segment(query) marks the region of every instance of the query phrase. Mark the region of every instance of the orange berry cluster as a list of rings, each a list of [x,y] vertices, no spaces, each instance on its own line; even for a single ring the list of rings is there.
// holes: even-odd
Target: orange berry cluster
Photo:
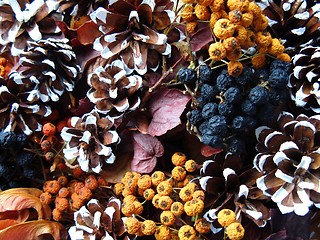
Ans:
[[[268,27],[268,19],[262,12],[262,10],[256,2],[248,0],[183,0],[184,4],[180,14],[181,18],[186,22],[186,27],[188,33],[193,33],[197,25],[197,21],[202,21],[207,22],[212,30],[215,42],[210,44],[208,51],[210,58],[215,62],[225,59],[229,60],[228,65],[228,71],[230,75],[237,76],[241,74],[243,69],[243,65],[240,61],[242,54],[242,49],[246,50],[251,47],[257,47],[258,54],[251,59],[252,63],[255,68],[262,68],[266,63],[266,53],[284,61],[290,61],[290,56],[284,52],[285,48],[278,38],[272,38],[270,33],[265,29]]]
[[[203,191],[199,189],[197,184],[191,181],[195,177],[191,174],[198,169],[197,163],[193,159],[188,160],[186,156],[180,152],[175,152],[172,157],[172,163],[176,166],[172,169],[170,177],[161,171],[154,171],[151,175],[132,172],[127,172],[123,177],[121,183],[114,184],[114,190],[115,194],[123,196],[121,212],[127,217],[125,222],[125,226],[128,233],[139,236],[150,235],[154,235],[156,239],[181,239],[185,240],[190,239],[196,239],[197,235],[207,233],[210,229],[210,225],[208,221],[201,217],[204,207],[204,201],[205,195]],[[155,211],[160,211],[160,216],[156,219],[144,219],[143,215],[144,205],[149,203],[149,207],[154,207]],[[193,226],[186,224],[180,228],[176,223],[186,218],[193,219]],[[145,221],[139,221],[139,215]],[[160,222],[158,225],[154,222]]]
[[[243,239],[245,232],[244,228],[243,227],[240,223],[236,221],[236,216],[235,212],[229,209],[223,209],[219,211],[218,216],[217,214],[219,224],[225,228],[225,232],[229,239],[232,240],[239,240]]]
[[[88,202],[92,197],[96,190],[97,191],[99,187],[103,187],[108,185],[107,181],[103,178],[99,176],[97,177],[94,175],[88,175],[83,181],[74,179],[70,181],[68,179],[66,176],[61,176],[54,180],[50,180],[45,182],[43,186],[43,192],[40,196],[40,201],[48,205],[54,203],[54,207],[52,212],[53,220],[58,221],[63,220],[66,214],[77,210]]]

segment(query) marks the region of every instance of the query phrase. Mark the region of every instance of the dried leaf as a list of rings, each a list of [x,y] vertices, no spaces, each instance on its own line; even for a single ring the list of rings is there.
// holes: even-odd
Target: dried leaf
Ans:
[[[194,52],[198,51],[202,48],[208,43],[213,41],[212,33],[210,27],[209,28],[208,24],[202,23],[198,23],[198,30],[193,34],[192,35],[190,41],[190,47],[192,52]]]
[[[49,206],[41,203],[40,200],[39,196],[39,191],[41,190],[37,190],[30,188],[29,192],[27,189],[21,188],[22,189],[17,188],[15,189],[11,189],[4,191],[0,193],[0,212],[2,212],[20,210],[31,208],[34,208],[38,213],[38,218],[41,219],[50,219],[51,215],[51,211]],[[31,194],[36,194],[34,195]]]
[[[7,228],[0,231],[0,239],[21,240],[22,238],[27,236],[28,239],[38,239],[41,235],[46,234],[50,234],[55,240],[62,239],[67,239],[66,233],[64,228],[60,223],[51,221],[43,220],[35,220],[37,221],[32,221],[26,222],[11,226]]]
[[[161,157],[164,153],[164,149],[160,141],[155,137],[145,134],[143,134],[136,132],[133,135],[134,154],[131,166],[132,171],[136,171],[142,173],[148,173],[152,172],[156,165],[157,161],[157,157]]]
[[[191,96],[185,94],[181,91],[177,89],[165,89],[156,93],[150,100],[149,109],[153,117],[149,125],[148,132],[151,136],[160,136],[164,134],[169,130],[177,126],[181,123],[180,116],[184,110],[187,104],[191,98]]]
[[[0,230],[6,229],[7,228],[11,226],[19,224],[19,222],[15,220],[11,219],[7,219],[3,220],[0,220]]]
[[[12,211],[0,212],[0,220],[4,220],[9,219],[14,220],[18,222],[23,222],[27,220],[30,214],[30,213],[29,209],[22,209],[24,210],[16,211]]]

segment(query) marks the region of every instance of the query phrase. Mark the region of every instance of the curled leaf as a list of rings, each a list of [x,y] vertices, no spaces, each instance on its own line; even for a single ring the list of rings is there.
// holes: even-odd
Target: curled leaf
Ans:
[[[12,189],[4,191],[0,193],[0,212],[13,211],[26,209],[30,208],[34,208],[38,213],[38,218],[41,219],[49,219],[51,216],[51,210],[49,206],[45,204],[42,204],[39,198],[39,196],[40,196],[38,191],[34,189],[29,189],[29,191],[26,189],[21,188],[23,189],[16,188],[18,189]],[[33,194],[28,194],[31,193]],[[34,194],[36,195],[31,195]]]
[[[43,220],[34,220],[36,221],[31,221],[22,223],[8,227],[0,231],[0,239],[20,240],[26,237],[28,238],[26,239],[39,239],[40,235],[48,234],[52,235],[53,239],[57,240],[62,239],[67,239],[66,232],[64,228],[60,223],[51,221]]]

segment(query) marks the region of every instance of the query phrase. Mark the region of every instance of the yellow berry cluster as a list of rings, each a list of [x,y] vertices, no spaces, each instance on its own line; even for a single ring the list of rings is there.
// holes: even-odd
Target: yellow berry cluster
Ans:
[[[50,180],[45,182],[43,186],[43,192],[40,196],[40,201],[48,205],[53,204],[54,206],[52,213],[53,220],[58,221],[63,220],[67,213],[78,210],[82,206],[83,206],[92,198],[93,194],[98,188],[103,186],[107,186],[107,181],[101,177],[97,177],[93,175],[88,175],[83,181],[74,179],[70,181],[68,179],[66,176],[61,176],[54,180]]]
[[[212,30],[215,42],[210,44],[208,51],[211,60],[214,62],[227,59],[228,61],[228,71],[230,75],[237,76],[241,74],[243,69],[243,65],[240,61],[242,54],[242,49],[246,50],[251,47],[256,46],[258,50],[258,54],[251,59],[252,63],[255,68],[260,68],[264,66],[266,62],[266,54],[272,55],[278,59],[285,61],[290,61],[290,56],[283,51],[286,50],[278,38],[272,38],[271,34],[266,29],[268,26],[268,20],[257,3],[249,0],[183,0],[184,4],[181,11],[180,16],[186,23],[187,32],[194,33],[198,21],[207,22]]]
[[[148,235],[154,235],[156,239],[162,239],[160,240],[170,239],[191,240],[196,239],[198,235],[207,233],[210,229],[210,223],[205,219],[201,217],[204,207],[204,201],[205,195],[203,191],[199,189],[197,184],[191,181],[195,177],[192,175],[198,168],[197,163],[191,159],[187,159],[186,155],[180,152],[177,152],[172,155],[171,162],[175,165],[168,177],[163,171],[154,171],[151,175],[132,172],[127,172],[122,179],[121,183],[114,184],[114,194],[123,196],[121,211],[127,218],[125,222],[125,226],[128,233],[139,236]],[[149,207],[155,208],[155,212],[160,210],[160,216],[152,220],[143,215],[144,205],[149,203]],[[193,219],[193,225],[187,224],[182,220],[185,218]],[[182,227],[176,225],[177,221],[185,223]]]
[[[230,240],[239,240],[243,239],[245,232],[244,228],[243,227],[240,223],[236,221],[236,216],[235,212],[229,209],[223,209],[219,211],[218,216],[217,214],[219,224],[225,228],[225,232]]]

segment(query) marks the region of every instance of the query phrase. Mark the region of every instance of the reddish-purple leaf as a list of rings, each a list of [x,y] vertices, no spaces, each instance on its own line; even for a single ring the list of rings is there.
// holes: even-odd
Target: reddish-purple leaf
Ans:
[[[207,145],[202,145],[201,148],[201,154],[205,157],[211,157],[213,155],[223,151],[223,149],[217,148],[213,148]]]
[[[203,24],[199,23],[198,24],[198,30],[193,34],[192,34],[190,42],[191,51],[194,52],[198,51],[202,48],[208,43],[213,41],[212,33],[210,28],[208,24],[204,23]]]
[[[181,91],[177,89],[165,89],[158,92],[151,98],[149,106],[149,110],[152,115],[152,119],[149,125],[148,132],[151,136],[160,136],[166,133],[167,131],[172,129],[177,126],[181,123],[180,116],[184,110],[191,97],[190,95],[185,94]]]
[[[135,132],[131,135],[133,135],[133,142],[134,154],[131,166],[132,171],[136,171],[142,173],[148,173],[152,172],[156,165],[157,161],[157,157],[161,157],[164,153],[164,149],[160,141],[155,137],[151,136],[147,134],[142,134],[138,132]]]

